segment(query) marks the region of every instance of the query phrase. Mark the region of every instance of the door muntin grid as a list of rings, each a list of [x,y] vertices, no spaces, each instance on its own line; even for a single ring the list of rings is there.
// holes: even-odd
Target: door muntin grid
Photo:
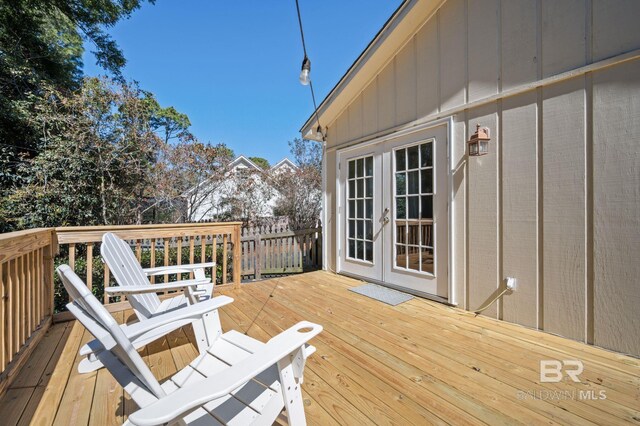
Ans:
[[[435,276],[435,223],[433,214],[434,210],[435,180],[434,166],[435,150],[434,139],[395,149],[393,155],[394,244],[393,255],[394,268]]]
[[[373,163],[373,156],[368,156],[348,160],[347,195],[347,258],[367,262],[373,264],[373,212],[374,190]]]

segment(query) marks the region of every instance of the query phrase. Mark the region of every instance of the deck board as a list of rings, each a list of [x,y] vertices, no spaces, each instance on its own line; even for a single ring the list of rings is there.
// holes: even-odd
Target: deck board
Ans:
[[[359,281],[325,272],[315,272],[244,285],[239,290],[225,290],[235,301],[221,310],[220,319],[225,330],[234,329],[264,341],[303,319],[323,324],[324,330],[312,343],[319,349],[308,361],[303,388],[305,408],[309,424],[503,424],[534,423],[561,424],[640,424],[640,361],[636,359],[548,334],[469,313],[452,307],[418,298],[394,307],[348,291],[349,287],[359,285]],[[137,407],[105,370],[84,375],[77,374],[78,348],[91,337],[77,322],[54,324],[30,357],[14,383],[0,400],[0,416],[5,424],[120,424]],[[192,328],[185,327],[141,349],[141,354],[155,375],[162,381],[187,364],[197,355]],[[586,365],[580,382],[539,383],[539,362],[543,359],[580,359]],[[580,391],[606,391],[607,400],[579,399]],[[114,314],[119,321],[132,320],[134,314],[130,310]]]

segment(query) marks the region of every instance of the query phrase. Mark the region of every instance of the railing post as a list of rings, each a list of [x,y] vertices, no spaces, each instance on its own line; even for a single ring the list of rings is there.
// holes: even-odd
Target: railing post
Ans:
[[[254,234],[254,254],[255,276],[255,280],[261,280],[261,262],[262,258],[261,241],[261,235],[259,232],[256,234]]]
[[[233,282],[236,289],[240,288],[241,278],[241,257],[242,253],[241,238],[241,224],[235,224],[233,231]]]
[[[54,263],[54,259],[58,251],[58,247],[57,236],[54,229],[52,230],[50,236],[50,243],[44,247],[43,254],[44,271],[43,276],[43,283],[46,293],[45,301],[48,301],[46,315],[53,315],[54,311]]]

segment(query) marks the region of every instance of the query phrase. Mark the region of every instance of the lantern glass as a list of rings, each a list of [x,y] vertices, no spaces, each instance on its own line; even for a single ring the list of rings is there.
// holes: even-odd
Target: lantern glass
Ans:
[[[478,143],[476,142],[472,142],[470,143],[469,144],[469,155],[473,156],[478,155]]]
[[[488,141],[484,140],[483,140],[479,142],[479,155],[488,154]]]

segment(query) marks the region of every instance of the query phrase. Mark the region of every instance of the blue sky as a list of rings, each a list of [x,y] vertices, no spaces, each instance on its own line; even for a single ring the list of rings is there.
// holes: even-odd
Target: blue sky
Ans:
[[[143,89],[154,92],[162,106],[173,106],[190,117],[194,134],[202,140],[214,143],[224,142],[238,154],[264,157],[273,164],[289,154],[288,141],[299,135],[298,129],[313,111],[309,89],[298,82],[303,53],[300,39],[294,0],[280,1],[158,0],[155,5],[145,4],[127,20],[119,23],[109,31],[124,52],[127,62],[124,74],[127,79],[138,81]],[[402,1],[385,0],[300,0],[300,4],[308,53],[312,63],[312,78],[319,104]],[[86,75],[103,74],[90,53],[88,45],[84,60]]]

